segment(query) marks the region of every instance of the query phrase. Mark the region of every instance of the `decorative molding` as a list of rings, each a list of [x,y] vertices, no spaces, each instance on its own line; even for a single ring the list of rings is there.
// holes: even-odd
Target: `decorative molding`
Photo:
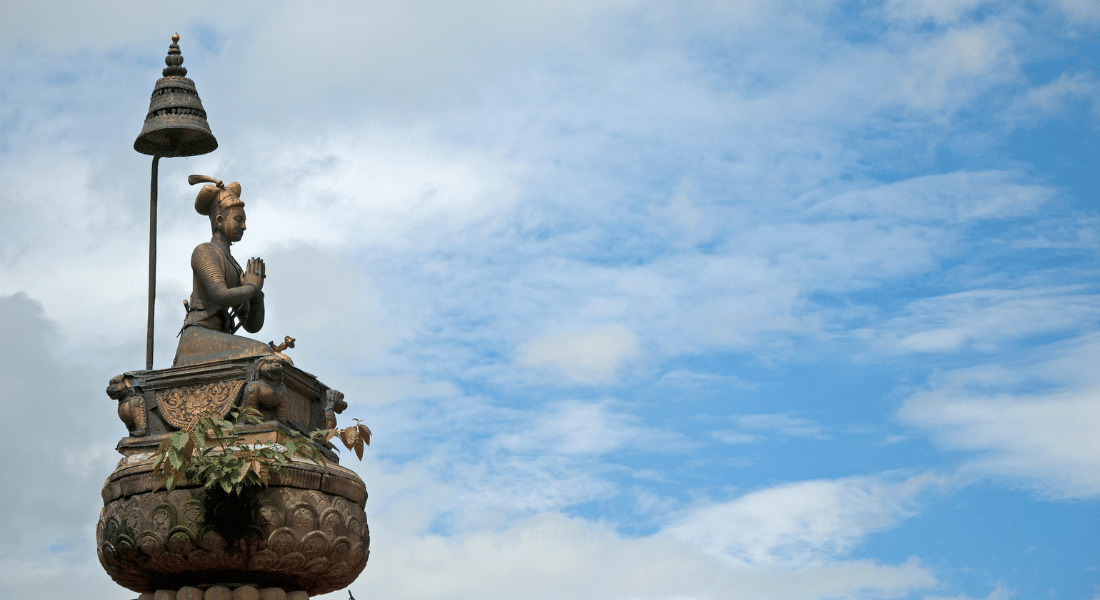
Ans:
[[[250,509],[253,517],[242,538],[231,544],[207,519],[203,489],[187,489],[141,494],[112,502],[103,508],[96,531],[98,556],[102,565],[115,582],[138,593],[182,586],[194,586],[232,581],[247,582],[254,586],[304,590],[311,596],[338,590],[352,583],[365,567],[369,553],[369,533],[363,506],[340,496],[315,491],[290,488],[266,488],[260,491]]]

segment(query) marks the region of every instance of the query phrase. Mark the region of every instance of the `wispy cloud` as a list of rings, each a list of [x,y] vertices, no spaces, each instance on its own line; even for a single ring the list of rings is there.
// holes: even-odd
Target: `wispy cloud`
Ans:
[[[927,431],[939,442],[948,448],[963,452],[965,464],[975,473],[1009,480],[1032,489],[1046,498],[1094,498],[1100,495],[1100,439],[1096,435],[1100,422],[1100,382],[1092,365],[1100,346],[1100,336],[1090,335],[1046,347],[1026,358],[1003,364],[993,364],[942,373],[931,382],[928,390],[918,392],[906,400],[900,414],[906,421]]]
[[[755,414],[730,417],[737,428],[730,430],[721,430],[712,432],[712,436],[726,443],[733,444],[758,443],[770,437],[785,439],[801,437],[823,440],[829,437],[823,428],[812,420],[790,416],[785,414]]]
[[[623,325],[605,325],[590,332],[565,332],[547,335],[526,343],[520,347],[518,362],[524,366],[553,368],[572,380],[588,383],[611,382],[624,361],[634,358],[639,352],[637,337]]]
[[[767,565],[800,568],[810,565],[827,564],[845,556],[871,533],[891,528],[917,511],[917,495],[950,485],[950,478],[926,472],[903,479],[895,475],[854,477],[835,480],[802,481],[751,492],[729,502],[703,503],[690,509],[675,523],[665,528],[664,533],[736,565]]]

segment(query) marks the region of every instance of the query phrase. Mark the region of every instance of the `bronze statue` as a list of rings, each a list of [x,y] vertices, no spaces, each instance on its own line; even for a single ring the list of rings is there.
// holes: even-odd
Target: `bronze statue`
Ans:
[[[265,317],[263,286],[266,275],[264,261],[259,258],[250,258],[243,269],[229,251],[231,244],[240,241],[246,229],[246,217],[239,184],[235,182],[225,185],[219,180],[206,176],[192,175],[187,180],[192,185],[203,182],[214,184],[205,186],[198,192],[195,202],[196,212],[210,218],[212,234],[210,242],[199,244],[192,253],[193,290],[189,301],[184,303],[187,312],[173,366],[182,366],[244,356],[273,354],[271,347],[255,340],[233,335],[241,327],[252,334],[262,329]]]
[[[289,335],[277,346],[235,335],[239,327],[256,334],[264,324],[264,260],[252,257],[243,268],[230,253],[231,244],[240,241],[246,228],[240,185],[192,174],[189,184],[209,183],[196,194],[195,209],[210,219],[212,238],[196,247],[192,253],[193,287],[172,368],[153,370],[153,332],[156,271],[156,220],[158,161],[163,157],[197,156],[218,148],[192,80],[186,78],[177,35],[173,35],[162,77],[157,81],[135,150],[153,156],[150,199],[149,302],[145,369],[123,373],[111,379],[106,394],[118,403],[118,414],[129,434],[116,445],[123,458],[104,485],[96,539],[99,561],[114,581],[146,598],[303,600],[346,587],[365,569],[369,551],[365,485],[354,472],[341,466],[329,439],[338,439],[360,458],[371,432],[361,423],[337,431],[335,415],[348,407],[343,395],[299,368],[282,352],[296,344]],[[205,419],[237,419],[230,430],[193,429]],[[306,438],[321,428],[328,432]]]

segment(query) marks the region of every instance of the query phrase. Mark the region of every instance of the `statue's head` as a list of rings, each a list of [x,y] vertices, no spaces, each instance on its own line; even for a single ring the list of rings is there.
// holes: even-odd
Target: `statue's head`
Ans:
[[[207,185],[200,189],[195,202],[195,209],[200,214],[209,216],[213,234],[221,231],[229,242],[235,242],[240,241],[246,228],[245,219],[244,202],[240,199],[241,187],[236,181],[223,187],[219,181],[218,185]]]

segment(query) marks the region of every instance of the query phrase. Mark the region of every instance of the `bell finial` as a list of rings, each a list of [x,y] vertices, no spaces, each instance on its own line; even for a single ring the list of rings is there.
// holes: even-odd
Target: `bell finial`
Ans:
[[[163,77],[156,82],[143,128],[134,145],[135,150],[143,154],[170,157],[196,156],[213,151],[218,145],[207,124],[207,116],[199,98],[194,82],[186,77],[187,69],[182,66],[183,60],[178,43],[179,33],[172,35],[172,43],[165,58],[166,68],[162,71]]]
[[[169,46],[169,50],[165,60],[167,67],[162,71],[163,77],[176,76],[182,77],[187,75],[187,69],[181,66],[184,60],[178,45],[179,37],[179,33],[174,33],[171,38],[173,43]]]

